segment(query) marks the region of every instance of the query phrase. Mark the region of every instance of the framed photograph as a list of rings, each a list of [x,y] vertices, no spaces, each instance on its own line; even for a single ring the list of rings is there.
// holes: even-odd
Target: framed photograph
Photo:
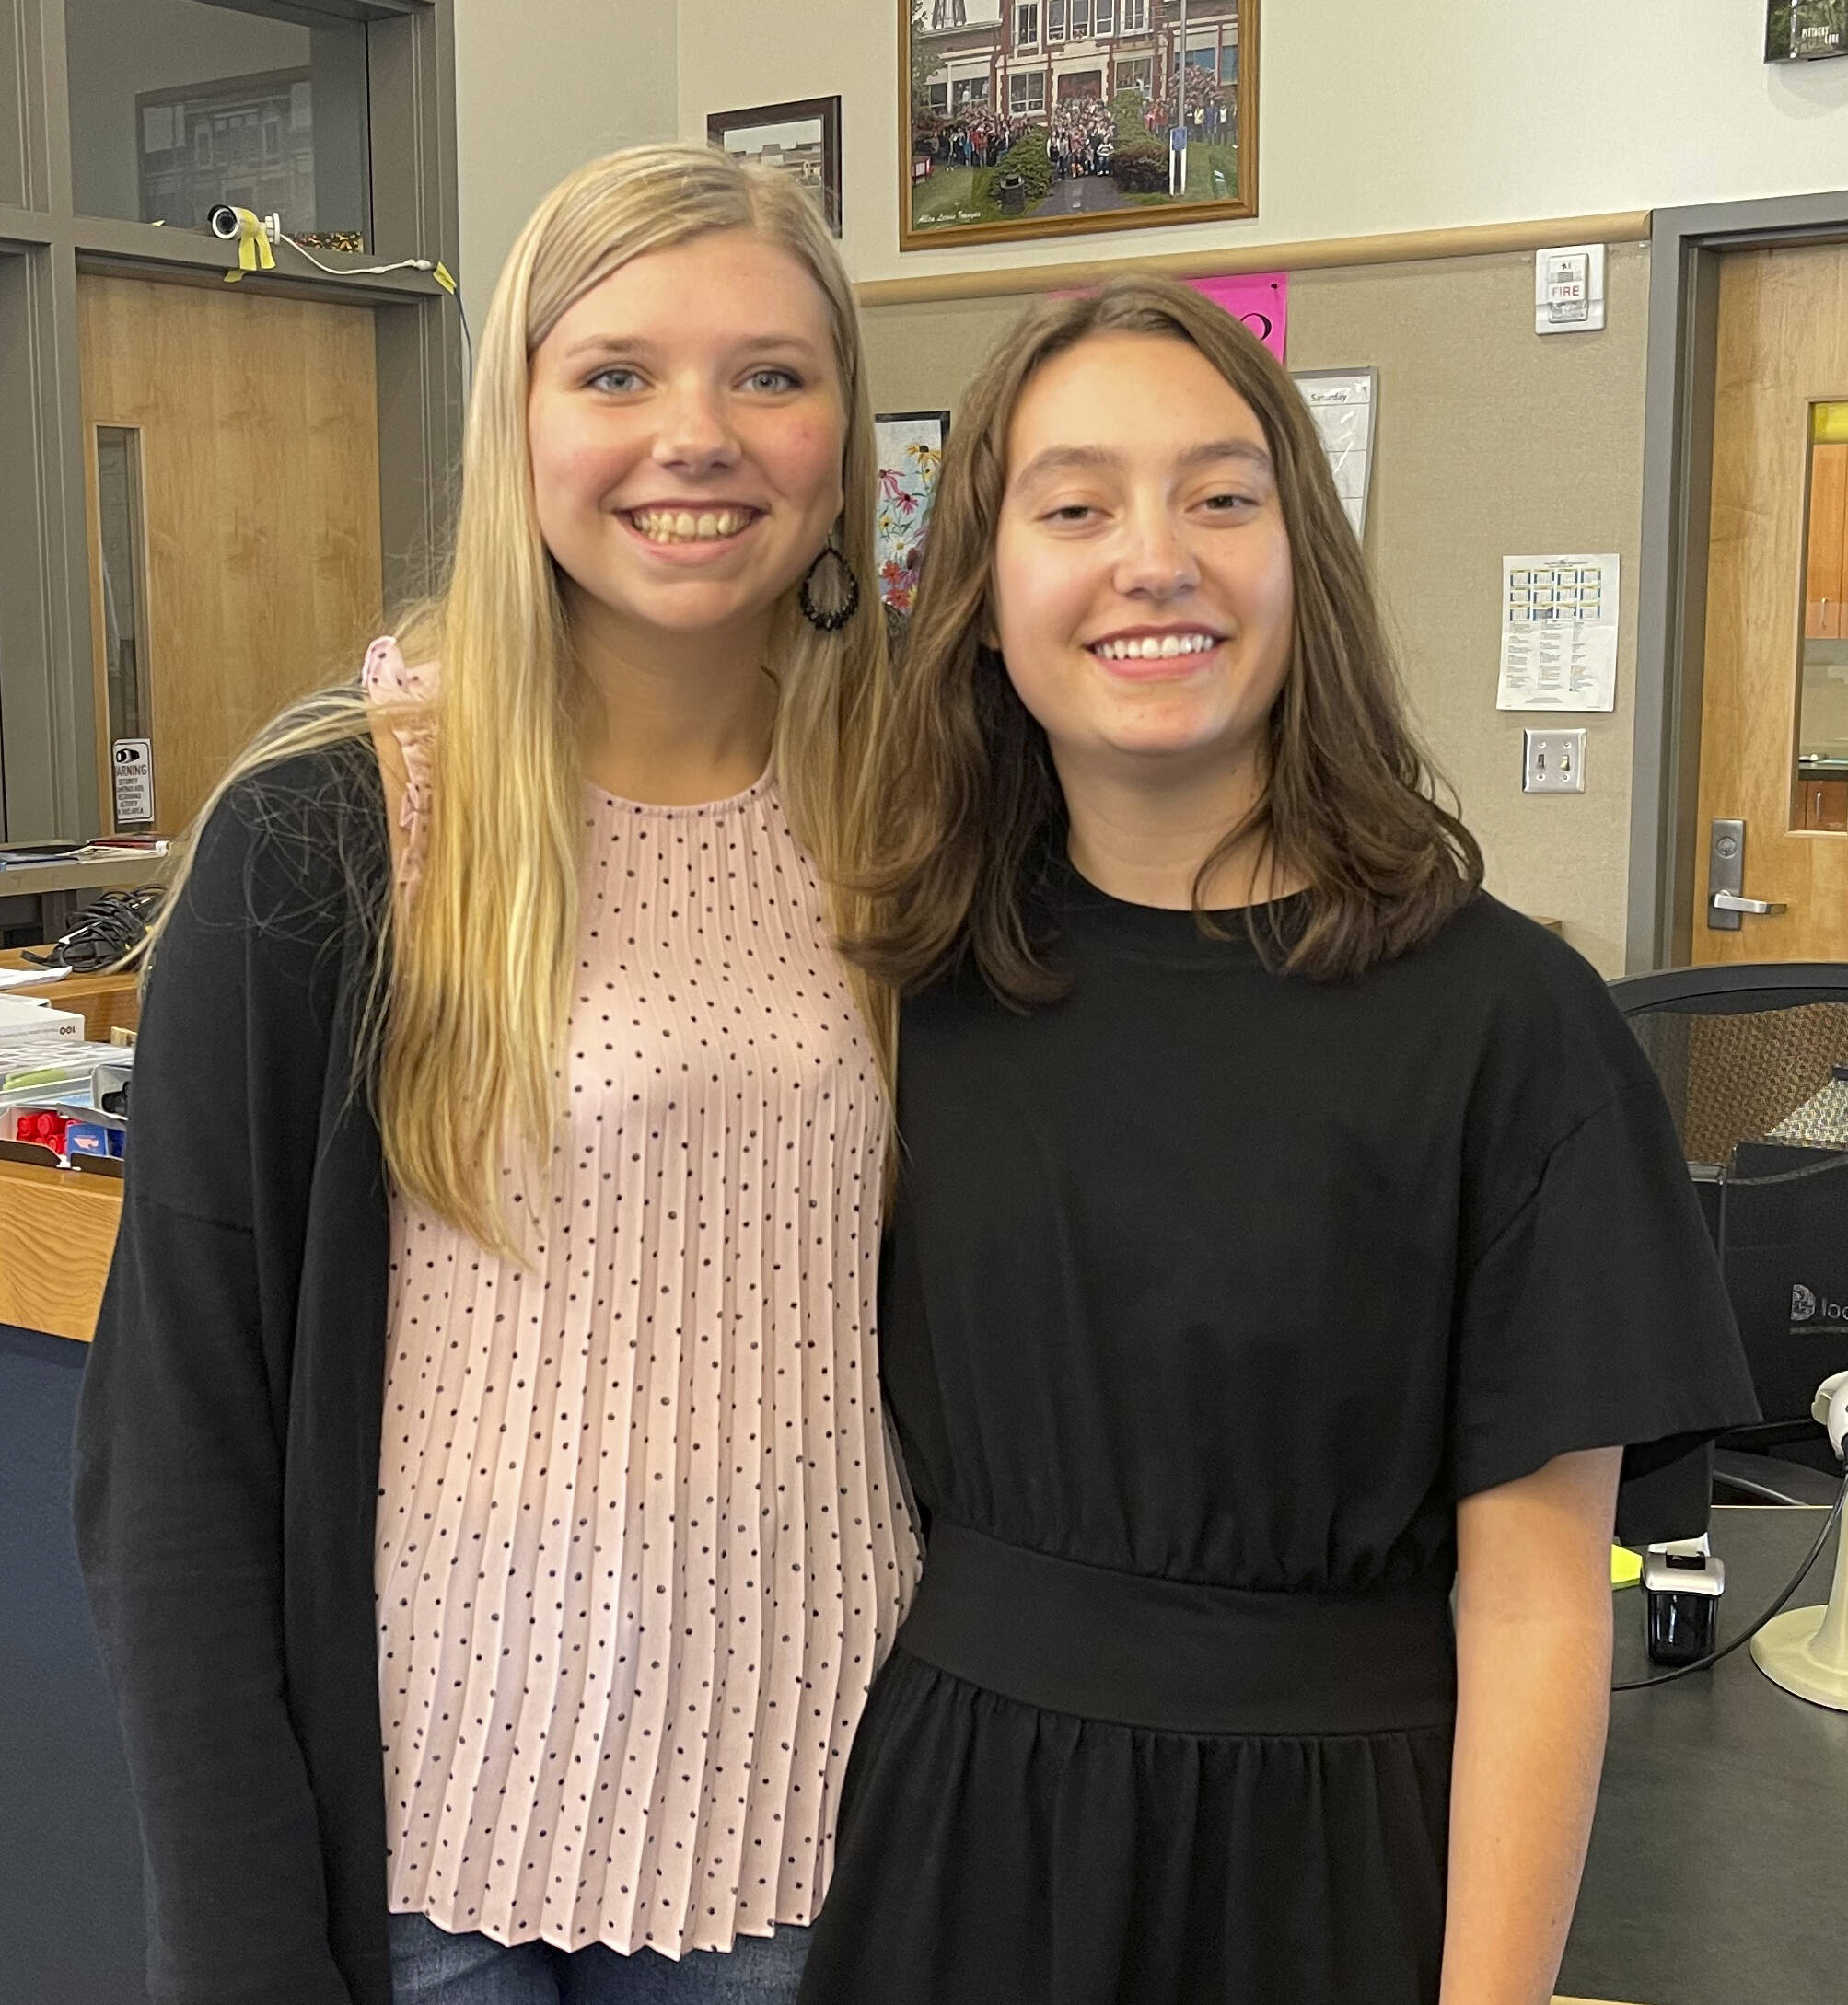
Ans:
[[[900,0],[901,249],[908,249],[1251,216],[1257,214],[1258,0]]]
[[[916,591],[927,529],[950,422],[948,411],[884,413],[876,417],[878,465],[878,503],[876,522],[876,551],[881,599],[889,610],[909,615]]]
[[[812,194],[836,237],[841,235],[842,197],[841,97],[835,96],[754,107],[708,115],[707,143],[749,164],[771,167],[791,176]]]
[[[1767,62],[1815,60],[1848,54],[1848,0],[1772,0],[1768,6],[1765,58]]]

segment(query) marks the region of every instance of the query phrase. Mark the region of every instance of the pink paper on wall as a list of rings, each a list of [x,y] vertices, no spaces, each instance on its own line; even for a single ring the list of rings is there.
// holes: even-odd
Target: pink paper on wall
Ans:
[[[1187,282],[1253,330],[1281,363],[1285,361],[1288,278],[1285,272],[1197,278]]]

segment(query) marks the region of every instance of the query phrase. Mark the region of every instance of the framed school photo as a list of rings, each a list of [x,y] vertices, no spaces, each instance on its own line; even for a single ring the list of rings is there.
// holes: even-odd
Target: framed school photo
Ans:
[[[1258,0],[900,0],[901,249],[1061,236],[1257,214]]]
[[[707,143],[749,165],[769,166],[793,178],[809,192],[824,214],[834,236],[841,236],[842,197],[841,97],[833,96],[708,114]]]

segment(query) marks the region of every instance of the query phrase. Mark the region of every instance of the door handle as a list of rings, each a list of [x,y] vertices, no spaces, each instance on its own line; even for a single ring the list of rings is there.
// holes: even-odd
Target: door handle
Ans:
[[[1710,930],[1738,931],[1744,915],[1775,916],[1787,910],[1784,903],[1748,898],[1742,892],[1745,822],[1736,818],[1714,818],[1710,826],[1709,891],[1706,922]]]

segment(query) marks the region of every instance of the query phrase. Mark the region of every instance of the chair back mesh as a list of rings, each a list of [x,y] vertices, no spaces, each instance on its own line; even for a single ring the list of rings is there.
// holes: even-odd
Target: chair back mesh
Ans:
[[[1726,1164],[1738,1142],[1772,1137],[1820,1097],[1814,1122],[1796,1122],[1802,1139],[1848,1147],[1848,1135],[1829,1133],[1835,1069],[1848,1066],[1848,1002],[1793,1002],[1790,1005],[1725,1013],[1665,1007],[1632,1016],[1631,1025],[1663,1084],[1688,1160],[1706,1164]]]
[[[1765,1422],[1728,1438],[1736,1445],[1774,1445],[1799,1457],[1817,1445],[1808,1406],[1819,1379],[1848,1365],[1848,967],[1819,964],[1801,968],[1695,969],[1622,980],[1612,991],[1664,1088],[1688,1161],[1712,1169],[1696,1176],[1703,1212],[1713,1231]]]

